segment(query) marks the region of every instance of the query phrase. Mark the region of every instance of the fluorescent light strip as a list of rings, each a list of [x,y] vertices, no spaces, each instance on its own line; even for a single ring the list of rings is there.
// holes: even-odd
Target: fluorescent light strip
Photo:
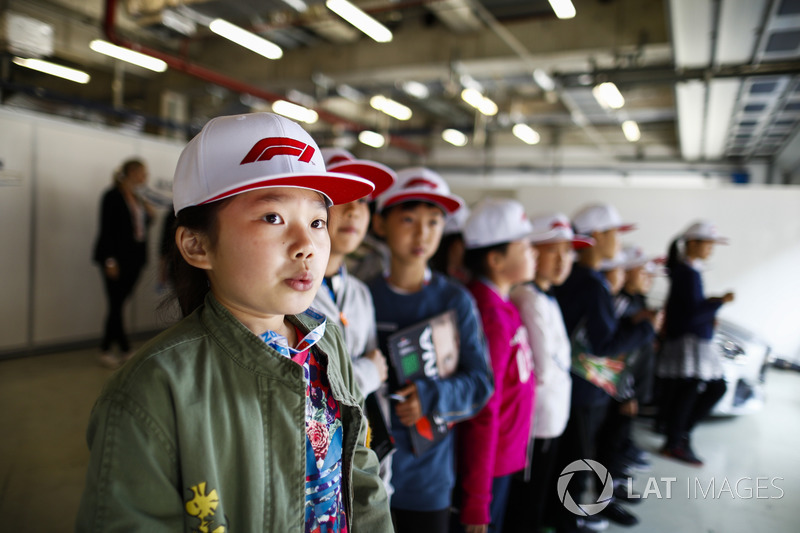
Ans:
[[[455,146],[459,147],[463,147],[468,143],[468,139],[466,135],[460,131],[453,129],[445,129],[442,133],[442,138],[447,142]]]
[[[317,112],[311,109],[283,100],[277,100],[272,105],[273,112],[284,116],[294,120],[312,124],[317,122],[319,117]]]
[[[329,9],[374,40],[381,43],[392,41],[393,36],[391,31],[383,25],[347,0],[327,0],[326,5]]]
[[[593,95],[600,105],[605,108],[618,109],[622,108],[625,102],[624,98],[614,83],[610,82],[605,82],[595,86],[592,90]]]
[[[570,0],[548,0],[554,12],[559,19],[568,19],[572,18],[576,16],[576,10],[574,6]]]
[[[635,121],[631,120],[626,120],[621,125],[623,132],[626,138],[629,142],[637,142],[641,136],[640,131],[638,125]]]
[[[167,63],[157,58],[115,45],[106,41],[100,40],[92,40],[89,46],[93,51],[148,69],[157,72],[164,72],[167,68]]]
[[[426,99],[429,95],[429,91],[426,85],[419,82],[413,81],[407,81],[402,84],[403,90],[408,94],[419,99]]]
[[[518,138],[524,142],[530,145],[534,145],[540,142],[540,134],[533,129],[529,126],[525,124],[521,123],[516,123],[512,128],[512,133]]]
[[[384,136],[376,132],[366,130],[359,132],[358,138],[360,142],[369,146],[376,148],[380,148],[384,146],[385,142]]]
[[[399,120],[408,120],[412,117],[412,113],[411,109],[404,105],[391,99],[385,97],[381,95],[375,95],[370,100],[371,107]]]
[[[213,32],[237,44],[269,59],[275,60],[281,58],[283,54],[282,49],[275,44],[257,35],[231,23],[223,19],[215,19],[209,25],[209,29]]]
[[[14,57],[11,61],[20,66],[65,79],[78,83],[85,84],[91,80],[90,75],[86,72],[66,67],[46,61],[37,59]]]
[[[496,115],[498,111],[498,107],[492,100],[487,97],[485,97],[477,90],[473,88],[467,88],[462,91],[461,96],[464,101],[485,115],[490,116]]]

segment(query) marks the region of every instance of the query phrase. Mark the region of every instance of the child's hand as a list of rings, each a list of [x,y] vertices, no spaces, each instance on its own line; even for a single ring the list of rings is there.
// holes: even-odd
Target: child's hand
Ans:
[[[396,391],[396,394],[406,397],[405,401],[398,403],[395,407],[396,413],[403,425],[410,427],[423,417],[418,395],[416,385],[412,383]]]
[[[482,524],[474,525],[476,524],[469,525],[465,524],[464,527],[465,533],[488,533],[488,524]]]
[[[634,398],[620,404],[619,411],[621,415],[632,418],[636,417],[638,413],[638,401]]]
[[[726,292],[721,298],[723,304],[728,303],[734,301],[734,293],[732,292]]]
[[[376,349],[371,351],[364,354],[364,357],[371,361],[375,366],[378,372],[381,382],[387,381],[388,373],[388,369],[385,357],[380,350]]]

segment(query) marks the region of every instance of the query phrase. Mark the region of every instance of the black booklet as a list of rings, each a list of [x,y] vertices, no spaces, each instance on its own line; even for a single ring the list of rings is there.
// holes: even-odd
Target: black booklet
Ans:
[[[416,379],[423,378],[436,380],[448,377],[454,373],[458,364],[459,350],[459,332],[455,310],[451,310],[398,331],[388,337],[389,359],[393,367],[397,381],[394,386],[400,388]],[[420,455],[444,438],[449,431],[449,425],[435,416],[425,416],[409,429],[414,453]]]

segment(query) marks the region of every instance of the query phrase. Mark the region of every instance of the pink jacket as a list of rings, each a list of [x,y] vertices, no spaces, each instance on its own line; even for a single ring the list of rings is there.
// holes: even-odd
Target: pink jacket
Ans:
[[[483,281],[474,281],[468,286],[475,299],[481,316],[494,376],[495,391],[484,408],[473,418],[461,423],[459,427],[459,465],[462,476],[462,498],[461,522],[467,524],[489,524],[491,495],[493,478],[510,474],[524,468],[534,406],[535,381],[531,351],[526,331],[515,306]]]

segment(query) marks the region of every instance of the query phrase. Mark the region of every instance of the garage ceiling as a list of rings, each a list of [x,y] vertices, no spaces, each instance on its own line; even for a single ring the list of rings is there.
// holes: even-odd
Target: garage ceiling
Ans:
[[[573,19],[558,20],[547,0],[365,0],[353,2],[393,32],[392,42],[376,43],[332,12],[318,0],[9,0],[0,3],[5,14],[24,15],[53,26],[54,50],[46,59],[86,70],[94,79],[81,87],[17,67],[8,60],[22,53],[7,39],[3,99],[6,104],[33,107],[92,120],[109,121],[107,108],[117,106],[114,120],[149,129],[165,129],[163,119],[184,124],[189,135],[213,115],[267,108],[280,97],[317,110],[321,120],[308,127],[321,144],[340,144],[366,156],[397,165],[420,162],[450,168],[479,169],[617,166],[628,164],[744,164],[754,161],[775,161],[798,149],[800,117],[800,0],[572,0],[578,13]],[[170,68],[159,75],[91,52],[87,43],[96,38],[112,39],[166,58]],[[281,59],[271,61],[210,32],[208,22],[219,17],[272,41],[284,50]],[[402,122],[372,108],[369,99],[379,94],[408,106],[413,116]],[[497,115],[484,116],[463,101],[460,92],[472,85],[498,105]],[[603,108],[591,90],[601,82],[614,82],[626,100],[621,109]],[[391,139],[391,147],[375,151],[355,141],[361,129],[375,130]],[[510,133],[519,122],[539,132],[541,142],[531,147]],[[449,127],[467,134],[468,144],[460,149],[443,142],[441,132]],[[627,141],[620,124],[635,120],[642,135],[636,143]],[[408,81],[427,90],[427,96],[411,95]],[[175,20],[190,24],[177,32]]]

